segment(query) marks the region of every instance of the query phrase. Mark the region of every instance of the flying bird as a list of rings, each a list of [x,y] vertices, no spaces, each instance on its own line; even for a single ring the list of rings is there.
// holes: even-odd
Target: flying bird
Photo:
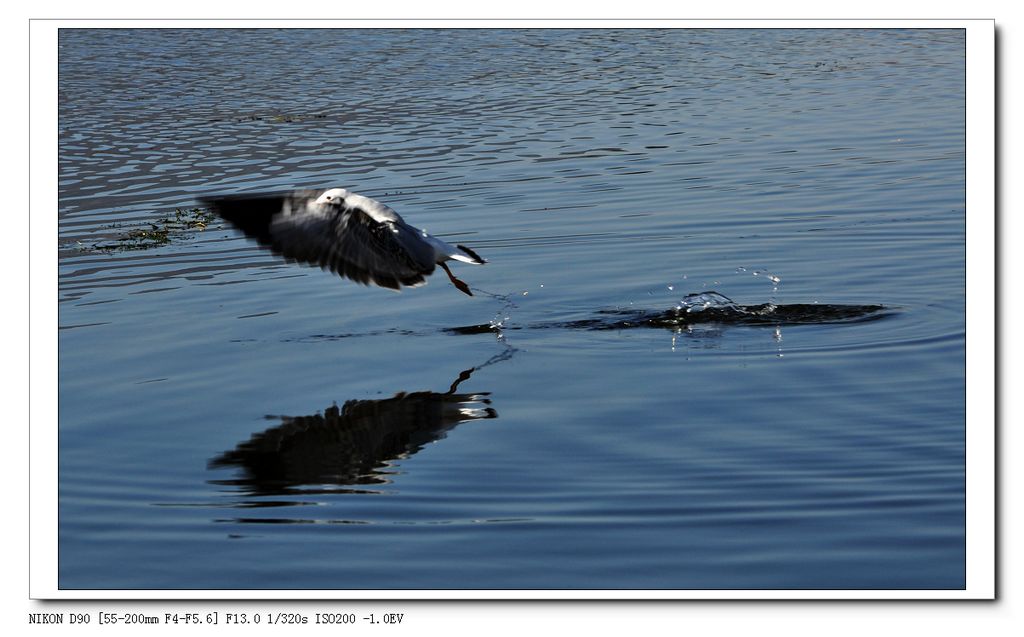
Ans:
[[[406,223],[390,206],[339,187],[324,191],[303,190],[286,193],[224,196],[203,198],[202,203],[249,236],[288,260],[316,266],[365,285],[375,285],[396,290],[422,285],[439,264],[456,288],[472,297],[469,286],[454,276],[446,262],[452,260],[473,264],[487,263],[477,253],[463,245],[453,246]]]

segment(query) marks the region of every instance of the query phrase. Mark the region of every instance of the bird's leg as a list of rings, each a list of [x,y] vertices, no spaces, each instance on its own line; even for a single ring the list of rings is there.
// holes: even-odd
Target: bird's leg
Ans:
[[[439,264],[447,274],[454,285],[461,291],[468,295],[473,296],[473,295],[466,283],[456,278],[446,264],[442,262]]]
[[[446,394],[450,395],[454,394],[457,389],[458,385],[462,382],[470,378],[471,375],[477,368],[474,367],[461,372],[457,380],[456,380],[451,384],[450,388]]]

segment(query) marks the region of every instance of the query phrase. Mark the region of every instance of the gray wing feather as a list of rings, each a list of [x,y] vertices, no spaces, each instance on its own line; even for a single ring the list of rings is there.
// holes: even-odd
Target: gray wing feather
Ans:
[[[372,200],[366,200],[369,206],[376,205],[373,216],[360,206],[348,207],[315,203],[318,191],[295,191],[281,194],[235,195],[207,198],[201,200],[216,210],[219,215],[265,246],[289,260],[318,266],[364,284],[374,284],[394,289],[424,284],[425,276],[434,272],[436,258],[432,245],[423,238],[418,230],[404,223],[396,213]]]
[[[293,203],[271,219],[269,232],[273,248],[289,259],[315,265],[363,284],[374,284],[392,289],[423,284],[426,276],[435,270],[433,247],[422,240],[415,229],[401,222],[378,222],[360,208],[344,208],[328,205],[318,205],[308,202],[304,206]]]

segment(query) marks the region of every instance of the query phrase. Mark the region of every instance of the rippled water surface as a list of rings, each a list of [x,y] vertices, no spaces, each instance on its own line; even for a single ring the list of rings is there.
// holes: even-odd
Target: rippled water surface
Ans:
[[[59,586],[66,589],[505,589],[696,588],[957,589],[965,586],[965,251],[965,41],[959,30],[63,30],[59,38],[59,495]],[[282,261],[196,208],[198,196],[341,186],[387,202],[417,227],[476,249],[490,264],[452,266],[477,292],[466,297],[436,273],[428,286],[395,294]],[[732,321],[729,303],[767,315],[766,320]]]

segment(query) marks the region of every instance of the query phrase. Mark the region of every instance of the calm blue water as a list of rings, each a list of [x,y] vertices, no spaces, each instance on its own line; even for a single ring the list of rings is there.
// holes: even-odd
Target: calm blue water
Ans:
[[[962,30],[407,30],[64,30],[60,33],[59,587],[66,589],[513,589],[894,589],[955,589],[965,587],[965,74]],[[430,233],[474,247],[490,264],[453,267],[478,293],[467,298],[437,274],[428,286],[396,294],[281,261],[219,221],[145,250],[99,249],[208,195],[341,186],[384,201]],[[715,289],[738,303],[885,305],[888,316],[864,322],[592,330],[573,327],[610,310],[669,310],[687,294]],[[491,323],[496,330],[450,330]]]

